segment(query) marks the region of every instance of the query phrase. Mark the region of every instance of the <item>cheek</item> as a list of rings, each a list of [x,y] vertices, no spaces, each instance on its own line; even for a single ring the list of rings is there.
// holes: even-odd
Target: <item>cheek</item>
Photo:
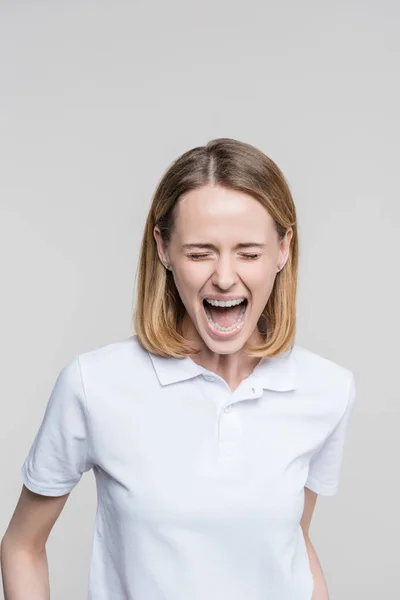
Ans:
[[[177,278],[183,287],[185,287],[189,290],[193,290],[195,291],[201,288],[205,284],[212,274],[212,270],[204,264],[203,265],[194,263],[186,263],[176,272]]]
[[[264,269],[257,272],[250,273],[247,278],[247,282],[249,287],[255,292],[265,292],[272,289],[275,279],[275,273],[272,272],[271,269]]]
[[[268,274],[254,280],[250,286],[249,285],[255,304],[263,307],[267,302],[271,294],[274,284],[274,277]]]
[[[189,289],[195,289],[200,286],[203,285],[205,280],[207,280],[207,270],[203,268],[204,269],[199,269],[197,265],[193,265],[187,264],[181,269],[177,272],[178,279],[181,283]]]
[[[204,284],[207,279],[202,275],[199,269],[185,265],[182,269],[176,269],[174,274],[175,284],[184,304],[191,303],[198,295]]]

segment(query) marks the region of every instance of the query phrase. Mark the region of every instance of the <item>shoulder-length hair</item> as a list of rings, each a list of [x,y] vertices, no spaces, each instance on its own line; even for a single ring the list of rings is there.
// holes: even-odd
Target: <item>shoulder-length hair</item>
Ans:
[[[154,194],[144,229],[139,259],[136,301],[132,322],[137,339],[143,348],[159,356],[182,357],[198,353],[199,349],[192,346],[181,334],[181,323],[186,310],[176,288],[172,273],[164,267],[159,258],[153,230],[157,224],[163,239],[167,244],[173,234],[174,222],[174,208],[181,196],[189,191],[205,185],[218,185],[247,193],[260,202],[272,217],[280,240],[284,237],[287,228],[291,227],[293,232],[288,259],[283,269],[277,273],[272,291],[258,322],[258,327],[263,339],[262,345],[252,346],[246,343],[244,349],[250,357],[276,357],[294,346],[296,323],[296,299],[298,268],[298,237],[295,206],[288,184],[278,166],[260,150],[248,144],[229,138],[219,138],[211,141],[204,146],[196,147],[184,153],[170,165],[159,182]]]

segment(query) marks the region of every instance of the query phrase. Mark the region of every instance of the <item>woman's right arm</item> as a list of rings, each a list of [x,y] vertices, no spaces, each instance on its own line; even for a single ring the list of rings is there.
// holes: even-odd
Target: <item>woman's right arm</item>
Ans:
[[[65,494],[61,496],[46,496],[34,493],[23,485],[20,497],[7,529],[1,541],[0,558],[4,595],[5,600],[49,600],[50,596],[48,567],[46,551],[46,543],[52,528],[60,514],[70,494]]]

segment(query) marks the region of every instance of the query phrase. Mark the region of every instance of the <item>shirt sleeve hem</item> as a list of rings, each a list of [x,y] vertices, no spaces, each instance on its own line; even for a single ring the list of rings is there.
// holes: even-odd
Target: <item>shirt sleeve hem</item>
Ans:
[[[75,486],[73,485],[61,487],[57,488],[48,486],[38,485],[29,477],[24,466],[23,466],[21,470],[22,479],[24,484],[29,490],[33,492],[41,495],[52,496],[61,496],[66,494],[72,491]]]
[[[330,486],[319,482],[315,479],[310,477],[305,485],[308,488],[318,494],[325,495],[329,496],[334,495],[338,492],[338,485]]]

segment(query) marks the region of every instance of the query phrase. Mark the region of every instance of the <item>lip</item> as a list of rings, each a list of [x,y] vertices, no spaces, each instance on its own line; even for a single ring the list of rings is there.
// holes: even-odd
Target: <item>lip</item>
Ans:
[[[207,298],[213,299],[219,301],[227,301],[241,299],[245,298],[248,302],[248,299],[246,295],[205,295],[202,297],[202,301],[203,301]]]

